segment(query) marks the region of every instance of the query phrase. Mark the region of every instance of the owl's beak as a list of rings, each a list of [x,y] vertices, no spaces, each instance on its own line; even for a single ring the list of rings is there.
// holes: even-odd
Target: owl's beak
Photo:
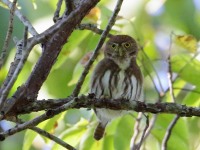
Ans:
[[[120,47],[118,49],[119,56],[122,57],[123,55],[123,49],[124,48]]]

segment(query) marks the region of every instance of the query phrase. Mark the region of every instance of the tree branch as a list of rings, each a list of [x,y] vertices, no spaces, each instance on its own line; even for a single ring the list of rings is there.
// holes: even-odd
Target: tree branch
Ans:
[[[37,125],[41,122],[51,118],[56,115],[68,109],[75,108],[107,108],[115,110],[132,110],[138,112],[162,113],[175,114],[176,114],[181,117],[185,117],[200,116],[200,108],[191,107],[187,107],[187,106],[175,103],[154,103],[156,104],[142,102],[138,101],[134,101],[131,105],[128,100],[122,99],[111,100],[107,99],[97,99],[93,97],[91,97],[91,93],[88,97],[83,95],[78,98],[76,98],[72,97],[68,98],[69,102],[61,106],[54,109],[50,109],[48,110],[42,115],[34,119],[19,125],[7,131],[0,133],[0,139],[5,139],[5,137],[9,136],[26,129]],[[17,107],[18,112],[15,112],[15,115],[19,114],[20,109],[24,111],[24,109],[25,111],[27,106],[23,106],[21,105],[18,109]],[[28,104],[31,105],[36,104],[36,102]],[[29,107],[29,109],[33,109],[34,108]]]
[[[68,103],[74,99],[76,99],[76,100],[71,107],[68,107],[68,109],[73,108],[79,109],[80,108],[107,108],[117,110],[132,110],[138,112],[147,112],[155,114],[161,113],[176,114],[185,117],[200,116],[200,108],[196,107],[190,107],[188,106],[175,103],[166,103],[168,102],[162,103],[159,102],[155,103],[148,103],[137,101],[133,101],[135,102],[131,104],[131,106],[129,101],[124,99],[111,99],[113,100],[107,99],[103,99],[91,98],[90,93],[88,96],[82,95],[79,97],[70,97],[63,99],[57,99],[39,100],[32,102],[27,105],[23,105],[17,106],[11,110],[7,116],[11,116],[15,114],[17,115],[24,114],[32,112],[42,111],[43,110],[54,109]]]
[[[86,0],[81,3],[81,5],[71,12],[68,17],[64,17],[59,21],[52,27],[49,30],[54,33],[50,39],[44,44],[42,56],[39,59],[33,71],[29,77],[26,83],[27,90],[27,94],[29,97],[34,99],[36,97],[39,90],[42,85],[46,79],[56,59],[62,48],[62,47],[66,42],[69,37],[76,26],[76,25],[80,23],[83,18],[88,12],[91,8],[95,6],[99,0]],[[57,32],[53,32],[55,26],[58,30],[55,31]],[[48,31],[45,32],[48,33]]]

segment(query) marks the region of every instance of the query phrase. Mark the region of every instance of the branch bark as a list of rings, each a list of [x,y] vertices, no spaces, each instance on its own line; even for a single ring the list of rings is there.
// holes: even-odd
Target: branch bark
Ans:
[[[127,100],[123,99],[111,99],[113,100],[107,99],[103,99],[91,98],[91,94],[87,95],[89,96],[83,95],[79,97],[71,97],[73,96],[63,99],[56,99],[40,100],[32,102],[27,105],[21,105],[14,108],[7,116],[11,116],[15,114],[17,115],[29,113],[35,111],[39,111],[52,109],[56,109],[56,108],[68,103],[74,99],[76,99],[73,104],[67,109],[76,108],[76,109],[83,108],[107,108],[115,110],[130,110],[138,112],[147,112],[155,114],[159,113],[176,114],[182,117],[185,117],[200,116],[200,108],[194,107],[190,107],[188,106],[175,103],[166,103],[168,102],[163,103],[159,102],[155,103],[147,103],[138,101],[134,101],[134,102],[130,104],[131,103]]]

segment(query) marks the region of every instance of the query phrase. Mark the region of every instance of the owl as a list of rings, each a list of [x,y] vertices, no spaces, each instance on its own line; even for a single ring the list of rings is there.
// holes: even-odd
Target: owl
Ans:
[[[136,101],[141,101],[143,98],[143,77],[141,71],[136,62],[137,52],[138,54],[138,49],[136,41],[131,37],[127,35],[115,35],[110,38],[106,44],[104,52],[104,58],[99,62],[95,68],[91,78],[90,93],[94,93],[97,98],[104,98],[112,100],[113,99],[127,99],[131,102]],[[95,140],[99,140],[103,137],[106,126],[111,120],[128,112],[124,110],[114,110],[102,108],[96,108],[94,110],[99,122],[97,126],[94,135]]]

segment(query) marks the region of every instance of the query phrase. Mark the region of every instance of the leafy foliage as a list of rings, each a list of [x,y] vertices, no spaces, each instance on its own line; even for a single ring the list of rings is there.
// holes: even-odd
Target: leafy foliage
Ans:
[[[200,23],[197,19],[200,15],[200,10],[195,6],[193,1],[183,0],[176,1],[170,0],[161,3],[160,7],[156,9],[147,9],[153,0],[149,1],[142,0],[137,6],[135,2],[124,1],[135,8],[132,10],[126,10],[129,14],[122,13],[112,31],[113,34],[129,34],[138,40],[138,44],[142,47],[138,57],[138,62],[142,68],[145,80],[144,87],[145,89],[146,101],[157,102],[159,93],[156,92],[155,87],[161,92],[164,88],[164,96],[162,101],[171,101],[167,79],[168,64],[167,59],[170,49],[172,72],[174,75],[174,90],[176,98],[175,102],[198,107],[200,103],[199,94],[200,96],[200,62],[198,57],[198,40],[200,36]],[[69,110],[39,125],[39,127],[55,135],[80,150],[128,150],[130,147],[130,141],[134,131],[134,127],[136,120],[135,115],[126,115],[111,122],[106,129],[106,133],[104,139],[98,142],[93,139],[93,132],[97,121],[92,110],[81,109],[79,110]],[[59,98],[63,98],[70,95],[84,68],[84,63],[87,63],[88,59],[83,59],[93,51],[99,39],[99,35],[95,34],[90,31],[75,30],[72,34],[68,42],[64,45],[61,53],[51,72],[41,90],[38,99]],[[200,121],[196,116],[191,118],[180,118],[174,128],[171,135],[168,145],[168,149],[173,150],[179,149],[186,150],[200,149],[199,142],[200,138],[198,125]],[[21,1],[22,10],[33,23],[44,17],[50,20],[56,7],[56,1],[34,1],[35,8],[30,2],[23,0],[24,4]],[[173,119],[173,115],[163,114],[159,114],[152,130],[143,147],[144,149],[153,150],[159,149],[168,126]],[[108,7],[110,2],[102,1],[83,21],[83,23],[96,23],[99,28],[104,29],[112,12]],[[63,149],[62,147],[53,142],[41,137],[44,141],[40,143],[34,142],[38,137],[35,132],[27,130],[25,135],[19,135],[20,139],[23,136],[24,140],[20,140],[23,150],[30,149],[35,150],[47,146],[51,149]],[[10,94],[15,91],[18,86],[24,83],[25,79],[30,73],[40,55],[41,51],[39,47],[35,47],[12,90]],[[0,73],[0,84],[5,77],[8,67],[13,58],[16,49],[11,50],[5,64]],[[22,30],[16,18],[15,20],[15,29],[14,36],[21,37]],[[84,83],[81,93],[88,94],[88,87],[91,73],[90,72]],[[0,143],[0,150],[10,143],[19,144],[14,142],[14,138]],[[0,13],[0,17],[4,18],[8,14],[8,10],[1,6]],[[172,31],[176,34],[180,43],[178,44],[170,36]],[[39,113],[24,115],[23,118],[32,118]],[[144,116],[141,121],[141,131],[145,126]],[[6,26],[0,26],[0,31],[6,31]],[[100,55],[97,59],[98,62],[102,56],[102,51]],[[186,40],[192,36],[192,40]],[[3,44],[2,36],[0,40]],[[86,61],[81,64],[81,60]],[[2,33],[5,38],[5,32]],[[24,7],[25,3],[28,6]],[[159,84],[160,79],[161,87]]]

